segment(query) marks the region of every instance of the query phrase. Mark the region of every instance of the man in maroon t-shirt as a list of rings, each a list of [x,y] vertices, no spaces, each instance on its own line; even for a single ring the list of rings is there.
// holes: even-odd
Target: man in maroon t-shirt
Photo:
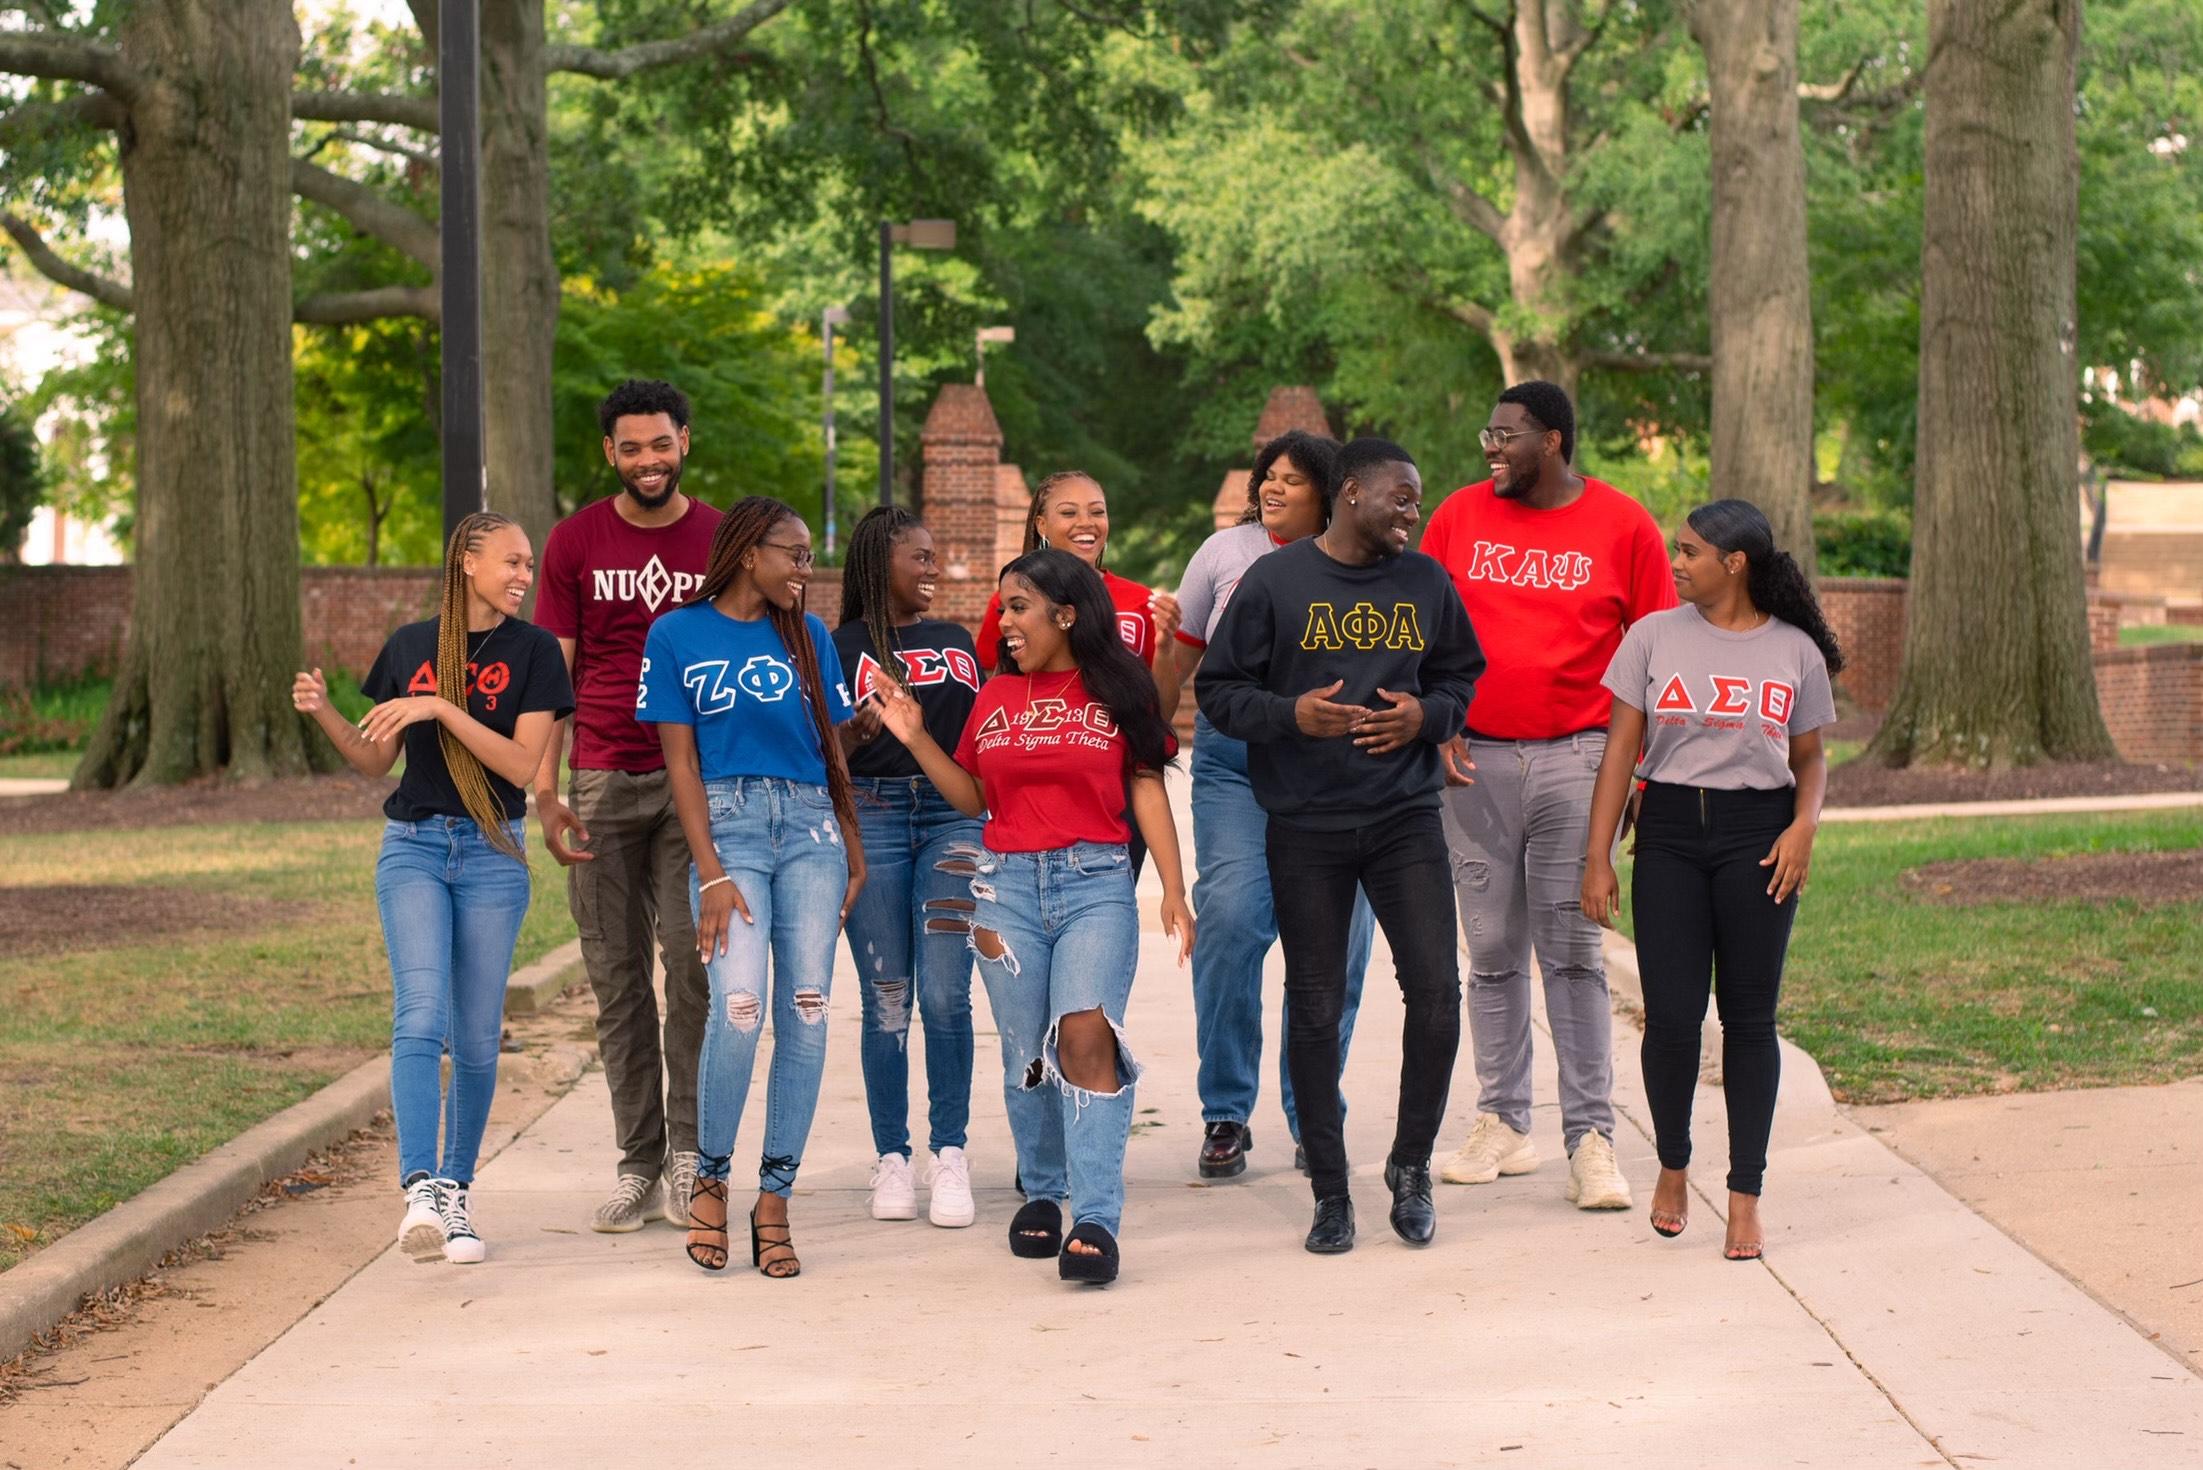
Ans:
[[[569,870],[569,896],[598,1010],[597,1029],[621,1153],[615,1190],[591,1218],[596,1231],[627,1233],[658,1217],[684,1229],[696,1165],[697,1074],[709,985],[697,953],[689,897],[690,855],[674,806],[658,740],[634,718],[646,635],[654,616],[682,602],[701,584],[720,514],[677,488],[689,444],[689,402],[665,382],[629,380],[616,387],[599,408],[604,451],[622,488],[559,522],[547,538],[538,579],[537,623],[558,637],[575,689],[569,807],[557,793],[565,724],[555,731],[534,785],[546,849]],[[663,1045],[652,979],[654,942],[667,962]]]

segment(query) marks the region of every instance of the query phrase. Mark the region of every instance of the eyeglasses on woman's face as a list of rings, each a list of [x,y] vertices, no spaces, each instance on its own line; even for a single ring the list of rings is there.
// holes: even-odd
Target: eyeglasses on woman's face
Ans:
[[[815,558],[811,546],[795,543],[785,543],[766,541],[757,544],[780,551],[787,555],[796,568],[801,569],[813,566]]]

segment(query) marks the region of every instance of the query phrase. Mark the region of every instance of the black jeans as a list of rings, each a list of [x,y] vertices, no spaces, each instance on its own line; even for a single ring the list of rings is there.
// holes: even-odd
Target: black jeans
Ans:
[[[1357,831],[1314,831],[1270,820],[1266,849],[1276,916],[1286,964],[1287,1054],[1314,1194],[1320,1199],[1348,1193],[1347,1164],[1339,1103],[1340,1038],[1349,932],[1358,887],[1365,895],[1393,953],[1405,1002],[1398,1114],[1391,1157],[1403,1163],[1427,1164],[1442,1121],[1462,1025],[1456,910],[1441,816],[1436,806],[1401,814],[1371,813],[1369,824]]]
[[[1783,965],[1797,904],[1796,893],[1778,906],[1767,892],[1773,869],[1759,866],[1794,815],[1794,791],[1705,790],[1653,782],[1646,789],[1639,820],[1631,906],[1647,1023],[1640,1056],[1661,1166],[1681,1170],[1691,1161],[1690,1122],[1709,987],[1713,988],[1723,1029],[1723,1081],[1730,1139],[1729,1190],[1757,1196],[1761,1189],[1780,1073],[1775,1016]]]

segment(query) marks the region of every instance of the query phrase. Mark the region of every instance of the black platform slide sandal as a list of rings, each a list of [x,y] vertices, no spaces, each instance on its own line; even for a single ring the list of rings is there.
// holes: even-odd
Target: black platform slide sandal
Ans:
[[[1062,1241],[1062,1214],[1059,1205],[1049,1200],[1026,1201],[1014,1215],[1009,1227],[1009,1243],[1013,1254],[1022,1258],[1041,1259],[1057,1255]]]
[[[1064,1281],[1105,1286],[1118,1277],[1119,1255],[1117,1243],[1109,1231],[1095,1223],[1087,1222],[1075,1226],[1066,1239],[1064,1248],[1058,1256],[1059,1276]],[[1071,1251],[1071,1244],[1086,1244],[1096,1248],[1099,1254],[1084,1254]]]

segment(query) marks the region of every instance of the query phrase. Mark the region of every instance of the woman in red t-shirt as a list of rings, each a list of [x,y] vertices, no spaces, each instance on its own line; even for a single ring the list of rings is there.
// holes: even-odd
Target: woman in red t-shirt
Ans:
[[[1047,475],[1033,492],[1025,529],[1023,551],[1028,554],[1045,545],[1070,553],[1095,570],[1104,584],[1106,601],[1113,606],[1115,627],[1124,644],[1152,670],[1158,648],[1169,644],[1179,626],[1180,612],[1176,596],[1115,575],[1103,568],[1109,525],[1106,494],[1097,481],[1084,471],[1068,470]],[[987,603],[977,641],[980,659],[990,674],[1010,667],[1000,650],[1002,597],[998,591]]]
[[[1139,926],[1127,840],[1135,823],[1154,853],[1164,890],[1160,919],[1186,959],[1195,936],[1162,769],[1176,753],[1148,672],[1117,638],[1111,601],[1098,574],[1076,556],[1046,547],[1012,562],[1000,579],[1000,647],[1016,669],[984,684],[953,757],[927,734],[920,705],[898,686],[883,690],[883,722],[910,750],[942,796],[968,816],[986,815],[982,848],[968,849],[957,871],[970,873],[970,898],[927,901],[927,930],[968,932],[1001,1034],[1007,1106],[1026,1203],[1012,1219],[1009,1245],[1019,1257],[1057,1255],[1062,1279],[1103,1285],[1117,1276],[1125,1152],[1140,1069],[1123,1035],[1123,1017],[1138,958]],[[1066,1237],[1060,1201],[1068,1198],[1074,1221]]]

